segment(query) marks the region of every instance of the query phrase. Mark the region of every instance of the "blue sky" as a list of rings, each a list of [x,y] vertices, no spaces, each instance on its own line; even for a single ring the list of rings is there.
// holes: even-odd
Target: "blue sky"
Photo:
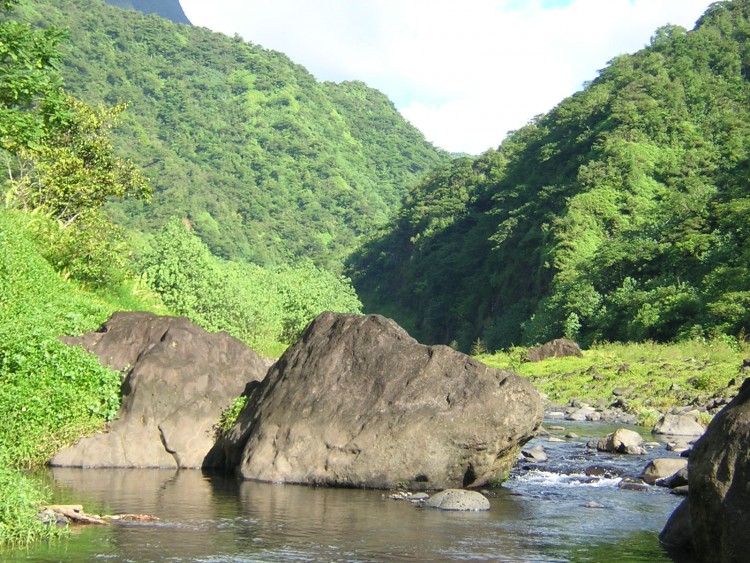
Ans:
[[[634,52],[646,45],[656,28],[669,23],[691,29],[713,0],[451,0],[181,0],[181,5],[193,24],[231,35],[237,34],[251,42],[283,52],[314,74],[318,80],[361,80],[387,94],[404,116],[422,131],[430,141],[447,150],[476,154],[499,144],[509,131],[522,126],[535,116],[547,111],[597,76],[597,72],[617,55]]]

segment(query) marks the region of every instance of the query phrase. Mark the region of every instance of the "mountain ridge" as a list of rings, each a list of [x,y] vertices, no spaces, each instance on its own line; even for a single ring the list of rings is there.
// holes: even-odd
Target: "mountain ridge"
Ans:
[[[367,310],[387,313],[422,341],[490,349],[538,343],[565,335],[586,344],[598,341],[631,341],[721,337],[744,339],[750,328],[750,240],[741,218],[750,211],[748,172],[750,161],[750,2],[746,0],[713,3],[691,32],[670,24],[657,30],[646,49],[614,59],[585,88],[507,138],[500,147],[473,159],[459,159],[431,174],[408,194],[398,215],[389,226],[348,261],[348,271]]]
[[[184,12],[179,0],[104,0],[107,4],[124,9],[136,10],[145,14],[155,14],[176,23],[192,25]]]

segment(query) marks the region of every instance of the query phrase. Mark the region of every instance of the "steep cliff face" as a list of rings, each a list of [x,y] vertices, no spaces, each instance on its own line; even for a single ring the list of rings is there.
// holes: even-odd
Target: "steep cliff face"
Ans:
[[[192,25],[186,16],[180,4],[179,0],[105,0],[106,3],[124,9],[133,9],[148,14],[152,13],[177,23]]]

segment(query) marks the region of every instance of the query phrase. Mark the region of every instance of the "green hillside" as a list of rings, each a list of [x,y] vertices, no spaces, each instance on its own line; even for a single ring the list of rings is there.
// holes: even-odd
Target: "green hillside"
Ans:
[[[691,32],[671,25],[657,30],[648,48],[615,59],[581,91],[512,135],[499,148],[474,159],[461,159],[431,174],[405,198],[403,208],[388,228],[349,261],[349,271],[367,310],[390,314],[425,342],[456,342],[466,350],[479,339],[489,349],[543,341],[566,334],[588,344],[594,341],[668,340],[683,337],[725,335],[744,339],[750,324],[750,186],[750,1],[739,0],[713,4]]]
[[[154,233],[172,216],[186,218],[203,241],[220,257],[266,264],[290,263],[304,256],[335,270],[360,240],[388,219],[408,186],[449,157],[426,142],[422,134],[406,123],[386,96],[359,83],[323,84],[284,55],[241,40],[132,11],[113,8],[98,0],[25,0],[18,12],[25,20],[41,26],[53,25],[69,29],[62,70],[66,86],[74,95],[92,103],[129,103],[115,141],[121,153],[139,165],[154,185],[153,203],[147,206],[135,201],[111,206],[119,222],[138,232]]]

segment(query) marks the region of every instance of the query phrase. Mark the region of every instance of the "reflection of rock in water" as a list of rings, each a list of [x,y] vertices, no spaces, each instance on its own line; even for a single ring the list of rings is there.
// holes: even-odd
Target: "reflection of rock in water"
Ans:
[[[144,549],[144,537],[131,528],[148,528],[148,550],[158,548],[159,552],[177,560],[189,560],[214,554],[220,530],[205,524],[225,515],[227,511],[222,508],[226,502],[232,507],[237,505],[237,489],[235,481],[221,478],[217,486],[212,485],[212,478],[196,470],[122,469],[98,469],[52,468],[51,471],[59,489],[57,493],[65,499],[76,499],[89,512],[113,514],[132,513],[148,513],[159,517],[159,522],[128,522],[106,528],[109,539],[121,552],[139,560],[138,554]],[[221,494],[228,488],[234,488],[227,494]],[[230,508],[229,513],[235,515],[236,509]],[[200,528],[200,535],[194,534]]]

